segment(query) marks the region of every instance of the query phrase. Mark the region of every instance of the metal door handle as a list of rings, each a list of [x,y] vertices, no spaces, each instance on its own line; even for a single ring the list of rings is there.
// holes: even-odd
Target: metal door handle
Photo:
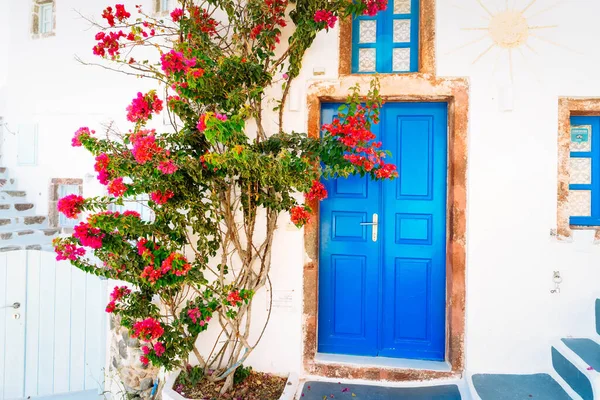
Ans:
[[[363,222],[359,224],[362,226],[372,226],[372,241],[376,243],[378,236],[378,214],[374,213],[372,218],[372,222]]]
[[[3,307],[0,307],[0,309],[5,308],[12,308],[16,309],[20,308],[21,304],[18,302],[16,302],[11,305],[7,305]]]

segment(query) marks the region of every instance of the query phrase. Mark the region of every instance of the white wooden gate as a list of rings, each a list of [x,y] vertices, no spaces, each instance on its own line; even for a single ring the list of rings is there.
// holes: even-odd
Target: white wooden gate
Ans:
[[[106,300],[106,282],[79,270],[66,262],[56,262],[54,253],[35,251],[0,252],[0,327],[0,400],[31,398],[61,394],[58,398],[67,398],[67,393],[72,393],[68,398],[87,398],[103,389],[106,341],[106,315],[104,311]]]

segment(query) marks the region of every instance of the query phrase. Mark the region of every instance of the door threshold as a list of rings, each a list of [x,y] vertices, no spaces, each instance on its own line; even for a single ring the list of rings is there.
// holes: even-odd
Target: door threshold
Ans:
[[[436,361],[379,357],[346,355],[323,353],[317,353],[314,359],[316,363],[329,364],[339,364],[369,367],[375,367],[397,369],[422,370],[445,372],[451,372],[451,365],[446,361]]]

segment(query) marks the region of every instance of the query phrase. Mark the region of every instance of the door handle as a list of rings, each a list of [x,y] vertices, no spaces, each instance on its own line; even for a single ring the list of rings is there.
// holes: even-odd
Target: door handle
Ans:
[[[2,307],[0,307],[0,309],[7,308],[12,308],[16,309],[20,308],[21,304],[18,302],[16,302],[11,305],[7,305]]]
[[[378,236],[378,214],[374,213],[372,218],[372,222],[363,222],[359,224],[362,226],[372,226],[372,241],[376,243]]]

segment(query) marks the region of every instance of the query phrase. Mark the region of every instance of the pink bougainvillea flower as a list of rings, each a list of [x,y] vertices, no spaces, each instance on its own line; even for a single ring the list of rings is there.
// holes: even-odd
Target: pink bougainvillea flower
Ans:
[[[118,301],[120,300],[131,293],[131,290],[126,286],[115,286],[113,290],[110,295],[111,302],[112,301]]]
[[[144,279],[145,279],[152,284],[156,283],[163,275],[162,271],[160,269],[156,269],[153,265],[149,265],[144,268],[141,275],[139,276]]]
[[[87,127],[81,127],[76,131],[72,140],[72,146],[75,147],[80,147],[82,146],[81,139],[88,138],[93,134],[96,132],[92,130],[91,130]]]
[[[170,198],[174,197],[174,193],[170,190],[162,191],[158,190],[156,191],[151,193],[150,195],[150,199],[154,202],[159,205],[165,204]]]
[[[109,26],[114,27],[115,25],[115,14],[114,16],[112,7],[109,6],[103,11],[102,18],[106,19],[109,25]]]
[[[396,165],[392,164],[382,164],[375,172],[376,177],[383,179],[388,178],[394,177],[398,177],[398,174]]]
[[[290,76],[286,73],[285,73],[282,75],[283,79],[287,80],[289,77]]]
[[[123,4],[116,4],[115,6],[116,10],[115,15],[117,19],[121,22],[125,21],[127,18],[131,17],[131,14],[125,10],[125,8]]]
[[[97,178],[100,183],[104,185],[108,185],[109,181],[109,175],[107,170],[103,170],[99,172]]]
[[[143,320],[135,323],[132,328],[134,333],[130,336],[134,338],[139,338],[144,341],[156,340],[164,334],[164,329],[161,325],[160,322],[153,318],[147,318]]]
[[[149,347],[145,345],[141,347],[141,349],[144,355],[148,355],[150,352],[151,351]]]
[[[65,244],[61,244],[55,247],[55,251],[57,255],[56,260],[58,261],[67,260],[74,261],[81,257],[86,253],[85,249],[81,247],[77,247],[76,245],[69,243]]]
[[[152,91],[146,94],[137,93],[137,97],[133,99],[131,104],[127,108],[127,119],[131,122],[145,122],[151,118],[151,114],[154,113],[159,114],[163,108],[163,101],[159,99],[155,92]]]
[[[142,355],[141,357],[140,355],[140,360],[142,364],[147,365],[149,364],[149,360],[147,356]]]
[[[108,191],[112,196],[116,197],[120,197],[124,195],[127,190],[127,186],[123,183],[123,179],[124,178],[120,177],[111,181],[108,185]]]
[[[164,344],[160,342],[156,342],[154,345],[154,351],[157,356],[160,357],[164,354],[165,350],[166,350]]]
[[[157,145],[154,130],[141,130],[131,135],[130,139],[133,145],[132,153],[136,161],[140,164],[144,164],[153,159],[154,156],[162,152],[162,148]]]
[[[200,311],[198,308],[188,309],[187,313],[190,319],[195,323],[202,318],[202,316]]]
[[[91,247],[89,248],[98,249],[102,247],[102,241],[105,235],[100,229],[92,227],[89,223],[83,222],[75,226],[74,229],[73,237],[79,240],[82,246]]]
[[[96,158],[96,162],[94,168],[98,174],[97,178],[102,185],[108,185],[110,176],[108,172],[108,167],[110,160],[107,154],[101,152]]]
[[[190,70],[190,72],[191,76],[195,78],[199,78],[203,76],[205,71],[201,68],[194,68]]]
[[[294,206],[290,211],[291,220],[296,226],[300,227],[304,225],[310,221],[310,213],[302,206]]]
[[[127,36],[122,30],[117,32],[110,32],[107,34],[103,32],[99,32],[95,37],[98,42],[93,48],[93,54],[101,57],[105,57],[107,52],[110,57],[114,58],[120,54],[121,44],[120,46],[119,40]]]
[[[387,0],[363,0],[361,1],[365,4],[366,8],[364,12],[365,15],[374,16],[380,11],[384,11],[387,7]]]
[[[323,184],[317,180],[314,180],[311,188],[309,192],[305,194],[306,199],[309,200],[316,200],[320,201],[326,198],[328,194],[324,184]]]
[[[198,126],[196,126],[199,131],[202,132],[206,129],[206,116],[207,115],[204,114],[200,115],[197,125]]]
[[[337,18],[331,11],[327,10],[317,10],[314,16],[314,21],[318,23],[325,23],[325,25],[326,29],[333,28],[334,28]]]
[[[124,218],[125,217],[128,217],[141,218],[141,217],[140,213],[132,210],[128,210],[123,213]]]
[[[187,59],[182,52],[172,50],[167,53],[164,53],[161,57],[161,66],[163,71],[168,75],[179,72],[187,72],[188,70],[196,65],[196,59]]]
[[[191,268],[191,265],[182,254],[177,253],[173,252],[165,259],[161,265],[161,271],[163,275],[169,272],[177,276],[183,276],[187,274]]]
[[[108,303],[105,310],[108,313],[113,313],[115,311],[116,307],[116,305],[114,301],[112,301]]]
[[[96,158],[96,162],[94,167],[95,171],[99,172],[102,170],[106,170],[108,167],[110,160],[107,154],[103,153],[100,153]]]
[[[230,292],[227,297],[227,301],[229,302],[231,306],[234,306],[241,302],[242,302],[242,297],[241,299],[239,291],[235,290]]]
[[[144,238],[140,238],[137,243],[136,246],[138,250],[138,254],[143,257],[148,256],[152,254],[150,249],[149,249],[147,245],[149,242],[148,240]]]
[[[175,8],[171,13],[170,15],[173,21],[175,22],[179,22],[183,16],[184,14],[183,10],[180,8]]]
[[[62,198],[58,201],[57,206],[58,211],[63,213],[68,218],[74,219],[78,217],[79,214],[82,210],[85,200],[82,196],[72,194]]]
[[[171,160],[167,160],[169,161],[164,161],[159,164],[158,169],[164,174],[171,174],[175,173],[178,169],[177,165]]]
[[[227,121],[227,115],[222,114],[218,113],[216,113],[215,116],[216,119],[225,122],[223,121]]]

